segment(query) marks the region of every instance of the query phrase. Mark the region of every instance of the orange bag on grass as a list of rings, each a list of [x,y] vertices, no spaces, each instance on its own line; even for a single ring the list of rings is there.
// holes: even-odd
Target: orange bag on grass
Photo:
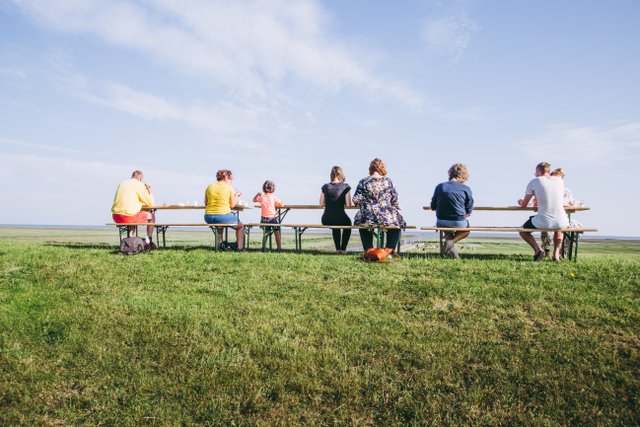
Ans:
[[[385,260],[393,251],[392,249],[388,248],[371,248],[366,250],[363,256],[364,261],[379,262]]]

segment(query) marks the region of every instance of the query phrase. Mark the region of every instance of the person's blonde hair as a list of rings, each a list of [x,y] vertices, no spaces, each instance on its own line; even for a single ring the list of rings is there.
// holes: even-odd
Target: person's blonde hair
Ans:
[[[552,171],[550,175],[553,176],[557,176],[563,178],[564,178],[565,174],[562,168],[557,168],[553,171]]]
[[[385,165],[381,159],[377,158],[375,158],[375,159],[371,161],[369,168],[369,173],[371,176],[374,172],[378,172],[381,176],[386,176],[387,172],[387,169]]]
[[[217,181],[221,181],[227,178],[231,179],[232,177],[232,173],[230,170],[224,169],[222,169],[217,171],[216,176]]]
[[[330,176],[330,180],[332,181],[337,180],[341,182],[345,182],[345,175],[343,169],[339,166],[335,166],[331,168]]]
[[[551,169],[551,165],[547,162],[541,162],[536,166],[536,170],[541,173],[545,174],[549,173]]]
[[[448,172],[449,180],[456,179],[458,182],[463,183],[467,181],[469,177],[468,169],[465,164],[460,163],[456,163],[449,168]]]

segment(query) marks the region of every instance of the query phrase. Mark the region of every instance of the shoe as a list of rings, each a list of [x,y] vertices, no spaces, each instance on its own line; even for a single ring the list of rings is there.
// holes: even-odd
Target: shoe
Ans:
[[[545,256],[545,255],[544,251],[540,251],[534,255],[534,261],[536,261],[537,262],[542,260]]]
[[[152,250],[157,250],[157,246],[155,243],[151,242],[145,242],[144,247],[145,247],[145,251],[148,252]]]
[[[444,255],[448,257],[451,257],[450,253],[454,248],[454,243],[453,239],[446,239],[445,242]]]
[[[451,250],[448,253],[449,258],[454,259],[460,259],[460,257],[455,246],[452,246]]]

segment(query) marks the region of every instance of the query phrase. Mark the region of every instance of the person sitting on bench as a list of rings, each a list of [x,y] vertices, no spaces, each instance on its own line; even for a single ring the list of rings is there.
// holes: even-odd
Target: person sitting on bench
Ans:
[[[112,207],[112,217],[115,223],[120,224],[130,224],[151,222],[155,222],[155,217],[154,213],[142,211],[142,205],[154,206],[154,199],[151,193],[151,185],[144,182],[144,177],[143,172],[139,170],[135,170],[132,174],[131,178],[120,183],[117,188]],[[147,228],[147,236],[145,240],[145,245],[146,249],[155,249],[156,247],[152,240],[154,226],[149,225]],[[127,237],[131,237],[138,226],[130,226],[127,231]]]
[[[469,176],[467,167],[461,163],[456,163],[450,167],[448,171],[449,181],[438,184],[434,191],[430,206],[432,210],[436,211],[437,220],[436,227],[457,228],[465,228],[469,227],[469,222],[467,218],[471,215],[474,202],[471,189],[465,184]],[[445,237],[445,248],[444,252],[446,256],[456,259],[460,258],[454,244],[470,235],[468,231],[456,231],[447,233]]]
[[[231,213],[232,208],[238,204],[237,199],[242,193],[236,192],[231,185],[233,178],[232,171],[225,169],[217,171],[216,176],[217,182],[211,184],[206,188],[204,200],[205,210],[204,221],[209,224],[235,224],[233,227],[236,232],[237,242],[237,251],[242,251],[244,246],[244,227],[237,216]],[[221,232],[219,232],[216,244],[220,247],[223,237]]]
[[[546,162],[541,162],[536,167],[535,174],[535,178],[528,183],[524,198],[517,201],[520,207],[526,207],[531,199],[535,196],[537,200],[538,206],[536,215],[530,217],[523,226],[523,228],[530,229],[559,229],[566,228],[569,224],[568,218],[565,211],[563,202],[564,196],[564,183],[561,177],[554,176],[550,176],[551,165]],[[536,241],[531,232],[520,232],[520,236],[530,245],[534,252],[534,260],[539,261],[543,259],[545,254]],[[554,252],[552,258],[554,261],[558,261],[560,257],[560,251],[562,246],[563,236],[563,232],[557,231],[554,234]]]
[[[375,158],[369,165],[369,176],[360,180],[354,194],[352,202],[360,208],[354,219],[354,225],[359,226],[382,227],[400,227],[387,230],[387,236],[386,247],[395,251],[400,238],[401,229],[406,228],[406,223],[399,211],[398,194],[391,179],[386,176],[387,172],[386,167],[381,159]],[[359,229],[361,240],[365,251],[373,247],[373,231],[366,229]]]
[[[319,204],[324,210],[321,220],[323,225],[344,226],[352,226],[351,220],[345,211],[345,207],[351,207],[350,185],[345,182],[345,176],[343,170],[340,166],[335,166],[331,169],[330,176],[330,182],[322,186]],[[351,229],[346,228],[344,229],[332,229],[332,236],[337,254],[345,254],[351,234]]]

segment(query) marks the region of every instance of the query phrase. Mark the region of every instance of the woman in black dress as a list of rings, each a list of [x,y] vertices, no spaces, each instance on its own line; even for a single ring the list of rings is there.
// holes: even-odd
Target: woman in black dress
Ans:
[[[321,187],[320,206],[325,208],[322,218],[322,225],[347,226],[352,226],[351,220],[345,212],[345,207],[352,207],[350,192],[351,188],[345,181],[345,176],[342,168],[338,166],[334,166],[331,170],[330,177],[330,182]],[[332,234],[337,254],[345,253],[351,234],[351,229],[332,229]]]

